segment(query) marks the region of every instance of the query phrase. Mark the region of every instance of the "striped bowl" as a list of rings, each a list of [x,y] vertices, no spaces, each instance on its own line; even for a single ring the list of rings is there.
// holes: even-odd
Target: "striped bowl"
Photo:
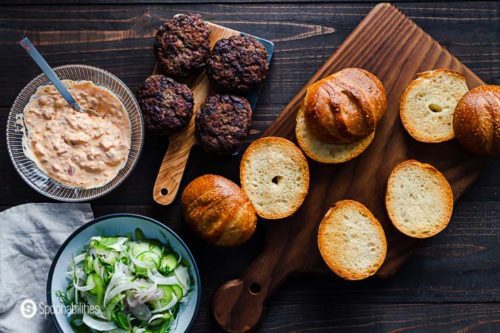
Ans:
[[[144,138],[144,128],[142,114],[133,93],[122,81],[112,74],[104,70],[95,67],[84,65],[65,65],[53,69],[60,78],[76,81],[85,80],[91,81],[112,91],[123,103],[128,113],[131,126],[131,147],[127,162],[114,179],[100,187],[89,189],[70,187],[60,183],[50,178],[42,171],[25,154],[23,147],[24,126],[22,118],[24,108],[39,86],[51,84],[45,74],[41,74],[27,84],[17,97],[10,111],[7,123],[7,131],[6,135],[8,151],[14,167],[27,184],[40,193],[52,199],[69,202],[88,201],[107,194],[123,182],[126,177],[130,174],[137,163],[142,149]]]

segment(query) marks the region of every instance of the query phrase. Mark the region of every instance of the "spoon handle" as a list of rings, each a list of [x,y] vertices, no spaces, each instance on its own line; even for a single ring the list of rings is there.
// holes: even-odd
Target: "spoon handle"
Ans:
[[[82,110],[76,101],[72,96],[60,79],[36,48],[26,36],[19,43],[27,52],[52,83],[67,102],[76,110],[82,112]]]

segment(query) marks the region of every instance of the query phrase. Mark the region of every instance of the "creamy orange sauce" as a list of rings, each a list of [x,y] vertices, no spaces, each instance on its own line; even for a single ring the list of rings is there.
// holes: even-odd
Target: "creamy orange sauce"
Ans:
[[[76,111],[66,102],[53,85],[42,86],[38,89],[24,109],[24,121],[27,131],[27,136],[25,153],[44,172],[51,178],[67,186],[85,188],[93,188],[101,186],[111,181],[125,165],[129,153],[131,141],[131,131],[130,120],[123,104],[112,92],[89,81],[77,81],[63,80],[69,91],[82,108],[89,108],[98,112],[102,118],[89,114]]]

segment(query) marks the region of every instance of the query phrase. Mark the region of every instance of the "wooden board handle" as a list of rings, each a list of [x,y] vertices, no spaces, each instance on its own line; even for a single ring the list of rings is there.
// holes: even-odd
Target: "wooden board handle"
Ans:
[[[228,332],[247,332],[252,330],[258,323],[262,315],[265,300],[267,299],[267,292],[263,290],[261,285],[257,283],[248,284],[247,280],[236,279],[228,282],[220,287],[214,296],[213,303],[213,311],[215,319],[222,329]]]
[[[291,226],[286,219],[279,221],[274,221],[266,228],[277,229],[272,232],[266,232],[266,238],[265,247],[260,255],[249,267],[241,278],[229,281],[220,287],[215,294],[212,301],[212,311],[215,319],[221,328],[227,332],[249,332],[256,328],[261,318],[266,301],[288,276],[292,272],[298,270],[302,263],[292,259],[295,254],[293,251],[288,251],[289,242],[295,241],[289,237]]]
[[[176,197],[189,157],[190,150],[196,141],[193,131],[192,124],[189,125],[184,131],[171,137],[167,151],[164,156],[153,190],[153,199],[159,204],[164,205],[168,205],[173,202]]]

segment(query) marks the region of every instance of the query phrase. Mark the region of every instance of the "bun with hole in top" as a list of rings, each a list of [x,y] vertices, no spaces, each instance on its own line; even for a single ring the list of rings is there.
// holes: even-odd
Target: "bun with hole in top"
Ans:
[[[444,69],[437,69],[424,72],[418,74],[416,79],[411,82],[403,94],[400,101],[400,115],[403,125],[409,134],[417,141],[428,143],[434,143],[443,142],[454,138],[453,121],[453,115],[458,102],[468,90],[465,77],[463,75]]]
[[[287,217],[295,213],[303,203],[309,188],[309,169],[307,161],[300,149],[287,139],[276,137],[266,137],[254,141],[247,149],[243,155],[240,166],[240,179],[242,188],[254,206],[258,215],[267,219],[278,219]]]

